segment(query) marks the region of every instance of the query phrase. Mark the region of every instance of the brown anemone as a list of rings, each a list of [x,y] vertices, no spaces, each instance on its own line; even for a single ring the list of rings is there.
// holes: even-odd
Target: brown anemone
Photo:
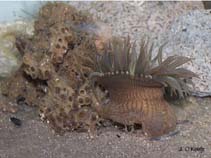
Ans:
[[[173,110],[165,99],[163,94],[167,93],[167,96],[178,96],[178,98],[182,98],[186,96],[190,93],[190,85],[192,77],[197,77],[196,74],[180,66],[191,60],[190,58],[174,55],[176,56],[170,56],[162,62],[162,49],[164,45],[160,47],[156,56],[152,58],[153,45],[149,43],[149,40],[142,40],[141,42],[139,55],[136,51],[135,42],[132,45],[129,38],[122,39],[114,38],[108,44],[103,55],[97,57],[97,64],[96,71],[90,75],[91,79],[104,87],[109,94],[106,99],[100,99],[95,90],[95,95],[99,102],[99,106],[96,107],[101,117],[126,125],[141,124],[145,133],[151,137],[157,137],[166,134],[175,129],[177,120]]]

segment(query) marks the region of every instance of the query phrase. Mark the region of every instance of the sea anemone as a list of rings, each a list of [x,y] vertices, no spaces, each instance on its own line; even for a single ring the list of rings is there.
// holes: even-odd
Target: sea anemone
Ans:
[[[196,74],[180,66],[191,60],[190,58],[181,56],[170,56],[163,61],[162,58],[162,49],[164,45],[160,47],[157,54],[154,58],[152,57],[153,45],[146,38],[141,41],[139,55],[137,52],[135,43],[131,43],[129,37],[124,39],[114,38],[105,46],[105,52],[101,55],[97,55],[97,64],[95,72],[91,73],[90,76],[93,86],[96,82],[104,88],[108,94],[106,98],[102,99],[98,97],[98,93],[94,90],[95,95],[98,101],[98,105],[96,108],[101,117],[126,125],[141,124],[143,129],[144,133],[151,137],[157,137],[175,130],[177,120],[173,110],[165,99],[164,94],[170,97],[173,96],[178,96],[178,98],[183,98],[189,94],[191,86],[190,85],[192,77],[197,77]]]

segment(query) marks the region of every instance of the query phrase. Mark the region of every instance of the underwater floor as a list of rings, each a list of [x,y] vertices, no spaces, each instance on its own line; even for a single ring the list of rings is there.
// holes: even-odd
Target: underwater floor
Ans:
[[[125,132],[113,127],[108,127],[98,130],[98,135],[93,139],[89,138],[87,133],[66,133],[65,136],[55,136],[47,125],[40,121],[34,109],[26,107],[22,111],[14,115],[23,121],[21,127],[17,127],[10,121],[10,117],[15,116],[2,113],[0,113],[1,118],[0,127],[0,154],[1,158],[21,158],[30,156],[32,158],[42,157],[43,158],[65,158],[63,157],[98,158],[112,157],[119,158],[144,157],[155,158],[159,157],[166,158],[188,158],[198,157],[203,158],[210,158],[211,152],[211,118],[210,120],[211,112],[211,98],[200,99],[190,98],[186,103],[184,107],[176,109],[178,118],[182,120],[186,120],[177,125],[176,135],[162,137],[158,140],[149,140],[144,137],[131,132]]]

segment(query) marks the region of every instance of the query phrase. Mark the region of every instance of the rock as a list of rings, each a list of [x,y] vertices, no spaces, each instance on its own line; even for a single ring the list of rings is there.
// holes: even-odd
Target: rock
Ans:
[[[195,87],[195,91],[200,91],[211,92],[211,72],[210,74],[211,68],[211,17],[210,10],[207,11],[203,10],[197,10],[188,13],[175,19],[171,25],[169,31],[166,32],[161,41],[168,41],[168,43],[164,50],[168,55],[174,54],[188,56],[193,58],[192,62],[185,66],[192,71],[197,73],[200,78],[198,79],[194,79]]]
[[[112,27],[113,33],[115,35],[127,36],[128,35],[132,36],[132,40],[139,40],[145,34],[149,35],[150,37],[157,38],[161,33],[166,31],[171,24],[174,18],[187,12],[191,10],[200,9],[204,8],[202,2],[152,2],[136,1],[134,2],[76,2],[68,2],[72,5],[76,6],[76,8],[90,12],[96,18],[98,18]]]
[[[14,47],[15,39],[15,35],[19,34],[17,33],[21,33],[32,34],[33,32],[32,23],[28,22],[23,22],[19,21],[19,22],[3,24],[0,24],[0,69],[0,78],[2,78],[8,76],[12,71],[17,69],[19,64],[20,64],[20,60],[18,60],[18,56],[19,54],[15,46]]]

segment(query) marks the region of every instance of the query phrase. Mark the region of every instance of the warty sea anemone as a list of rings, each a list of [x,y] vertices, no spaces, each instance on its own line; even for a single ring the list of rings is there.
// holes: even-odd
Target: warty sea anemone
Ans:
[[[152,56],[153,46],[147,38],[141,41],[139,54],[137,53],[135,43],[131,43],[129,37],[124,39],[114,38],[105,46],[105,52],[101,55],[97,55],[97,64],[95,72],[91,73],[90,76],[92,83],[96,82],[107,90],[108,96],[104,99],[100,98],[95,90],[93,90],[98,101],[96,108],[101,117],[126,125],[131,125],[138,124],[142,125],[144,133],[151,137],[156,137],[161,136],[175,130],[177,121],[175,113],[164,97],[165,94],[170,97],[176,96],[179,98],[183,98],[190,93],[190,85],[192,77],[197,77],[197,75],[191,71],[180,67],[182,65],[190,61],[190,58],[176,55],[167,57],[163,62],[162,57],[162,52],[163,44],[159,49],[157,55],[153,58]]]

